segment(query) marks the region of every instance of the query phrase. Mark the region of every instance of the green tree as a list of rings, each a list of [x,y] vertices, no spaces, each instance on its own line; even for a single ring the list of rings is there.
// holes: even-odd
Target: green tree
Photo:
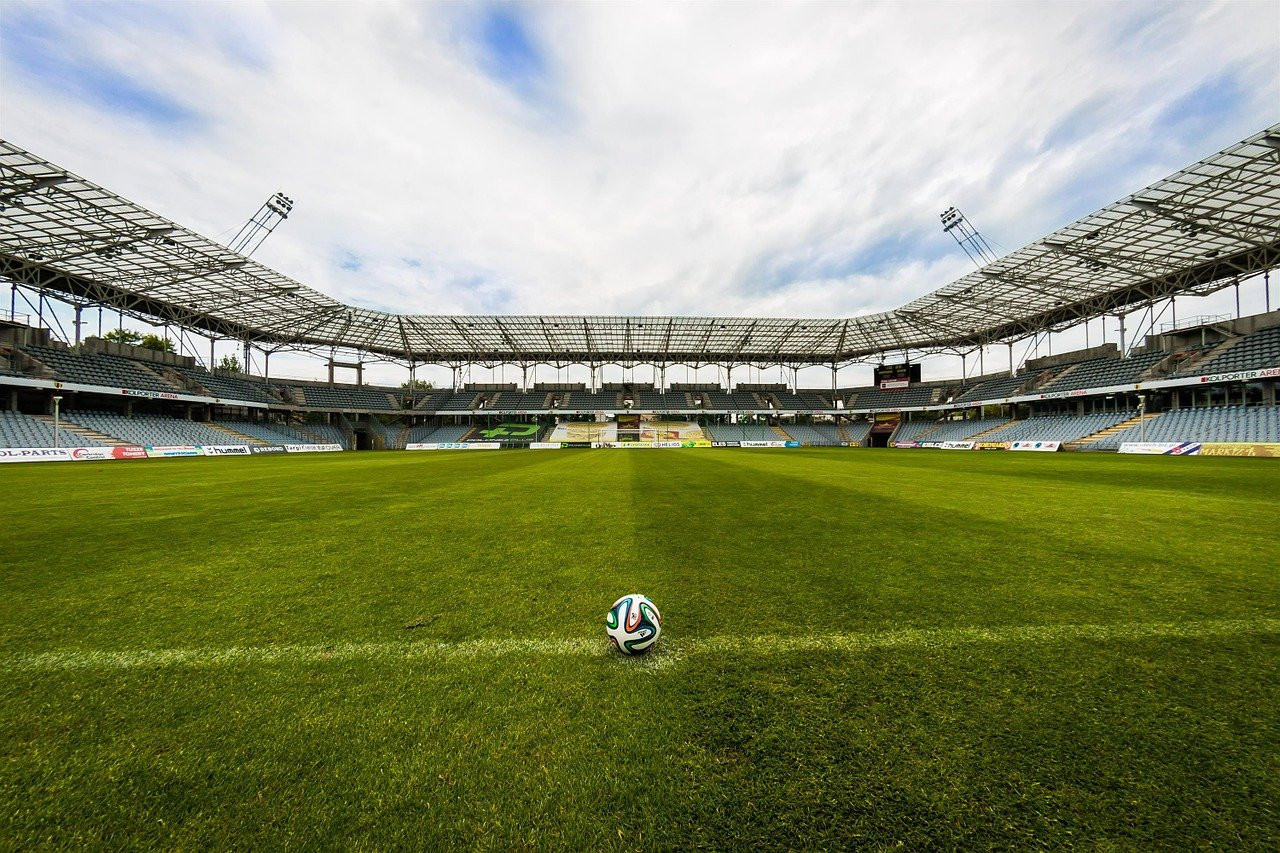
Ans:
[[[237,357],[233,355],[229,355],[223,357],[216,367],[219,370],[236,373],[241,372],[241,366]]]
[[[153,334],[145,334],[137,344],[141,347],[161,352],[173,352],[175,351],[173,342],[167,337],[163,337]]]
[[[432,382],[425,380],[416,379],[404,382],[400,386],[402,390],[407,390],[419,392],[433,390],[434,386]]]
[[[142,335],[132,330],[125,329],[122,327],[107,332],[104,336],[105,340],[121,344],[132,345],[136,345],[143,339]]]

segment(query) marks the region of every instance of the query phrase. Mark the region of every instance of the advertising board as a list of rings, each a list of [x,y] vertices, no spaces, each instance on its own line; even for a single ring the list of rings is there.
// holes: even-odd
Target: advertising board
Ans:
[[[1167,455],[1199,455],[1202,444],[1193,442],[1125,442],[1120,445],[1118,452],[1124,454]]]
[[[1060,450],[1061,442],[1057,441],[1015,441],[1010,443],[1009,449],[1015,451],[1024,451],[1052,452]]]

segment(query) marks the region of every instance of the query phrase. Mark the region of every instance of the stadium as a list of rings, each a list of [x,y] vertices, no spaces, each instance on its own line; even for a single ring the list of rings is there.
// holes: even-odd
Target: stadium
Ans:
[[[978,254],[974,270],[891,309],[843,317],[400,313],[337,298],[251,256],[293,205],[278,194],[229,242],[153,210],[14,141],[0,139],[0,275],[10,292],[0,312],[0,463],[4,510],[0,837],[15,849],[85,847],[541,849],[1182,848],[1274,849],[1280,838],[1278,494],[1280,449],[1280,306],[1272,310],[1272,273],[1280,263],[1280,124],[1271,125],[999,257],[956,212],[957,243]],[[643,592],[662,612],[661,637],[647,654],[621,655],[602,630],[610,601]],[[310,359],[311,377],[273,373],[273,359]],[[1233,296],[1235,311],[1204,316],[1185,306]],[[924,375],[933,357],[959,360],[952,375]]]

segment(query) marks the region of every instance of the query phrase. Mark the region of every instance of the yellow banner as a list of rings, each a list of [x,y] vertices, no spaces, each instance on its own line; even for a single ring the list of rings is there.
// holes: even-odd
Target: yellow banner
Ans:
[[[1201,446],[1200,455],[1207,456],[1234,456],[1257,457],[1280,457],[1280,443],[1206,443]]]

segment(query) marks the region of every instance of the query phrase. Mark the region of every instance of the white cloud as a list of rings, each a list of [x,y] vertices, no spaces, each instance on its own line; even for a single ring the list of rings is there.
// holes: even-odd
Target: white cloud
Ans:
[[[566,4],[515,7],[546,64],[537,92],[506,88],[478,58],[474,20],[487,6],[393,4],[138,6],[6,6],[9,25],[37,23],[54,31],[65,56],[84,56],[194,110],[203,120],[179,129],[112,108],[26,67],[12,34],[1,45],[5,134],[19,143],[204,233],[224,238],[278,188],[298,200],[294,213],[258,254],[261,259],[311,286],[351,302],[407,312],[707,313],[840,316],[894,307],[965,272],[967,261],[937,227],[937,212],[956,203],[1000,246],[1010,250],[1274,121],[1280,90],[1274,9],[1264,4]],[[1173,121],[1168,112],[1199,90],[1184,111],[1210,113],[1211,122]]]

